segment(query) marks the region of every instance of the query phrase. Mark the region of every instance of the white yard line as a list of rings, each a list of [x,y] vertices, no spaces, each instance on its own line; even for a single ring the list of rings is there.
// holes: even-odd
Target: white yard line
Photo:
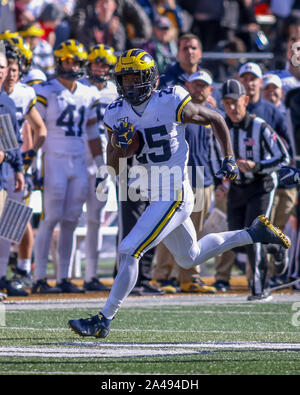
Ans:
[[[168,356],[195,355],[208,351],[219,350],[237,350],[254,351],[258,350],[269,351],[300,351],[300,343],[270,342],[217,342],[195,343],[177,343],[179,344],[165,343],[138,344],[130,343],[110,343],[90,342],[88,343],[70,342],[56,347],[44,347],[38,346],[32,347],[16,347],[14,346],[0,347],[0,357],[28,357],[51,358],[119,358],[142,357]]]

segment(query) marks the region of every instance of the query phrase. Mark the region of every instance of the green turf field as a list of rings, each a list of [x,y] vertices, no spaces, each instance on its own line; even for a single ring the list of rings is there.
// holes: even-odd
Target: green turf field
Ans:
[[[181,374],[276,374],[295,375],[300,373],[300,304],[296,295],[276,296],[272,302],[262,304],[245,302],[245,296],[226,295],[216,296],[195,296],[187,295],[183,297],[157,297],[153,298],[129,297],[112,324],[110,334],[106,339],[80,338],[67,327],[68,319],[85,317],[98,311],[104,300],[68,300],[44,302],[21,302],[5,303],[5,326],[0,327],[0,374]]]

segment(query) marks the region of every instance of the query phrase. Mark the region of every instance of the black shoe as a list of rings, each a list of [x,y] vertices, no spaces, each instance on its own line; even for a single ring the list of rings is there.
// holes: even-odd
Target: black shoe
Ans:
[[[262,292],[264,293],[257,294],[253,294],[247,297],[247,301],[252,301],[265,302],[269,301],[273,299],[272,295],[267,291]]]
[[[16,267],[15,273],[13,277],[13,280],[20,283],[25,288],[32,288],[33,283],[32,280],[31,275],[29,274],[24,270],[17,268]]]
[[[62,279],[61,282],[56,284],[61,290],[62,293],[85,293],[85,290],[81,288],[78,287],[69,280],[67,279]]]
[[[28,296],[28,293],[23,287],[20,283],[16,282],[13,280],[8,280],[4,275],[0,280],[0,292],[2,292],[6,294],[8,296]]]
[[[230,290],[231,290],[231,288],[229,282],[224,281],[220,280],[216,281],[213,285],[217,290],[222,292],[226,292]]]
[[[267,217],[262,214],[254,220],[250,227],[246,229],[250,235],[254,243],[271,244],[278,244],[285,248],[290,248],[291,243],[288,237],[278,228],[271,223]]]
[[[130,294],[130,295],[137,296],[147,296],[147,295],[151,296],[160,295],[164,295],[165,293],[163,290],[159,289],[157,285],[153,284],[152,286],[149,282],[144,282],[140,284],[142,285],[136,286],[134,287]]]
[[[62,292],[61,288],[55,287],[53,287],[48,284],[46,279],[41,279],[34,283],[33,282],[32,290],[32,294],[55,294],[62,293]]]
[[[289,263],[289,261],[288,250],[280,246],[279,250],[274,254],[274,263],[275,275],[279,276],[285,273],[288,267]]]
[[[84,286],[83,286],[86,291],[109,291],[109,287],[108,289],[100,280],[96,278],[92,278],[92,280],[88,282],[84,282]]]
[[[81,336],[93,336],[97,338],[105,338],[109,333],[109,329],[111,321],[105,317],[101,312],[97,315],[92,316],[86,319],[70,320],[68,322],[69,327],[76,333]]]

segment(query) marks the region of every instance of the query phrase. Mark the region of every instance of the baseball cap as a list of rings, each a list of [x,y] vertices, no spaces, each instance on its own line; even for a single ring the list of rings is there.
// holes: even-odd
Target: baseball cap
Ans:
[[[190,82],[198,80],[203,81],[209,85],[212,85],[213,81],[211,75],[207,72],[203,70],[200,70],[194,73],[189,77],[188,82]]]
[[[262,78],[262,71],[259,65],[255,63],[249,62],[245,64],[241,66],[241,67],[239,70],[239,76],[241,76],[246,73],[251,73],[255,75],[256,77],[261,78]]]
[[[154,22],[154,26],[158,28],[159,29],[164,30],[168,30],[171,26],[172,25],[171,21],[168,17],[162,16],[158,17],[157,17]]]
[[[269,74],[265,74],[263,77],[263,82],[262,87],[264,88],[268,85],[273,84],[277,87],[280,88],[282,88],[282,82],[279,76],[275,74],[271,74],[271,73]]]
[[[242,83],[241,84],[238,80],[232,79],[228,79],[230,80],[225,81],[222,87],[222,98],[231,98],[237,100],[241,96],[246,94],[245,88],[244,87]]]

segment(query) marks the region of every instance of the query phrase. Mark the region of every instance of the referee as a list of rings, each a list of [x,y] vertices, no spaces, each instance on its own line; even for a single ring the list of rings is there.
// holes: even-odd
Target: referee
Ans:
[[[234,230],[249,226],[258,215],[263,214],[270,216],[277,185],[278,184],[276,171],[283,164],[289,164],[289,155],[284,145],[269,125],[262,119],[248,113],[247,108],[249,100],[244,87],[239,81],[232,79],[225,82],[222,87],[222,99],[226,115],[226,121],[230,131],[235,158],[239,169],[239,175],[236,180],[231,182],[228,194],[228,222],[229,230]],[[266,300],[271,297],[265,290],[267,270],[267,252],[265,246],[258,243],[245,247],[253,274],[253,278],[251,286],[252,294],[247,300]]]

